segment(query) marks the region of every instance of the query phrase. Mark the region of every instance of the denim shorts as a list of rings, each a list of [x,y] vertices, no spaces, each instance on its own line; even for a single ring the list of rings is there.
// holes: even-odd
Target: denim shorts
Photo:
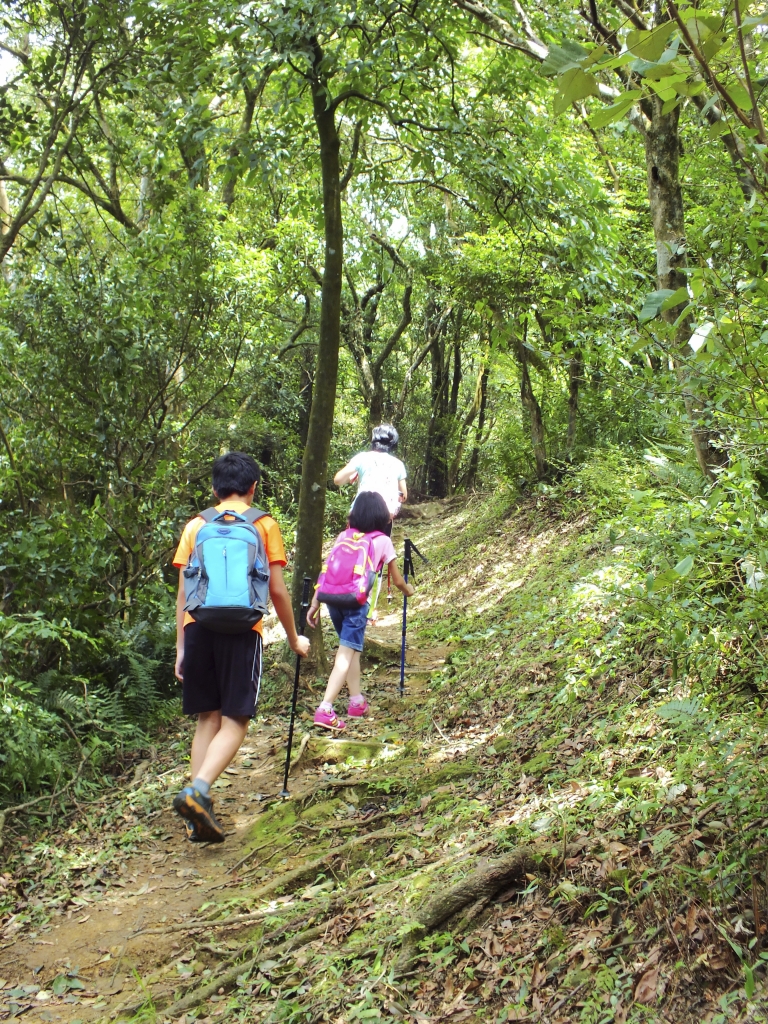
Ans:
[[[362,651],[363,647],[369,607],[369,603],[355,609],[343,609],[327,604],[329,615],[338,634],[341,644],[357,651]]]

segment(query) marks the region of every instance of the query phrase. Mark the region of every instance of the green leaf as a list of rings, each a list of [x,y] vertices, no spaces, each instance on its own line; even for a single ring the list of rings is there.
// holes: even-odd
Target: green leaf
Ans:
[[[693,555],[688,555],[677,564],[674,568],[674,572],[680,577],[686,577],[692,568],[694,563]]]
[[[653,578],[649,593],[657,593],[664,589],[676,581],[678,577],[674,569],[670,568],[661,572]]]
[[[671,722],[681,722],[689,720],[697,715],[701,708],[701,701],[697,698],[685,700],[673,700],[655,709],[656,713],[661,717]]]
[[[598,110],[588,118],[588,122],[592,128],[598,128],[603,127],[619,119],[639,100],[642,95],[642,91],[637,89],[628,91],[621,95],[616,102],[604,108]]]
[[[662,289],[651,293],[647,295],[639,315],[640,322],[643,323],[653,319],[658,315],[666,299],[676,293],[670,289]]]
[[[652,342],[650,338],[640,338],[628,349],[627,355],[632,356],[638,353]]]
[[[680,304],[689,300],[689,295],[687,287],[683,286],[674,291],[665,298],[662,303],[660,309],[663,312],[673,308]]]
[[[692,97],[697,95],[706,88],[706,83],[703,81],[677,81],[673,84],[677,92],[682,95]]]
[[[561,74],[568,70],[581,67],[583,61],[590,56],[590,52],[578,44],[570,41],[565,41],[559,46],[554,44],[549,47],[548,54],[542,64],[541,69],[543,74],[549,76]]]
[[[573,68],[562,75],[559,80],[559,90],[555,98],[553,108],[556,115],[560,114],[576,101],[599,93],[598,84],[594,76],[586,73],[579,68]]]
[[[740,83],[727,86],[727,92],[732,101],[741,109],[745,111],[752,111],[752,101],[746,88]]]
[[[768,23],[768,14],[761,14],[763,15],[751,16],[743,18],[742,23],[743,29],[748,30],[753,28],[757,25]]]
[[[55,996],[64,996],[68,990],[69,986],[67,977],[63,975],[60,975],[55,978],[51,987]]]
[[[727,37],[719,35],[713,35],[701,45],[701,52],[708,61],[717,54],[723,47],[727,41]]]
[[[627,48],[638,57],[651,62],[656,62],[665,51],[669,37],[675,28],[675,22],[668,21],[649,31],[633,30],[627,35]]]
[[[753,969],[748,965],[744,963],[745,985],[745,994],[748,1000],[754,996],[756,985]]]

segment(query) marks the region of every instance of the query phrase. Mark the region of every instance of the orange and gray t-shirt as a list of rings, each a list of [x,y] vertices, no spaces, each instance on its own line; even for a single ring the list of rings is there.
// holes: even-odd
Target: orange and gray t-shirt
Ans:
[[[262,537],[269,565],[287,566],[284,546],[279,527],[275,520],[267,515],[256,521],[255,526]],[[194,550],[197,533],[206,522],[198,515],[186,524],[173,560],[173,565],[181,569],[187,566],[190,557]],[[219,512],[230,511],[242,513],[251,507],[246,502],[229,499],[215,506]],[[251,628],[259,633],[263,633],[261,620]],[[184,626],[195,620],[189,613],[185,613]]]

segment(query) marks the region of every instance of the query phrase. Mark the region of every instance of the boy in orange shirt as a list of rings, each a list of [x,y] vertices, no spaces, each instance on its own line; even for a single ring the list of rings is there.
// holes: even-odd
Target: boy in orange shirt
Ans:
[[[185,608],[184,570],[190,562],[198,532],[206,522],[200,515],[186,525],[172,563],[180,570],[176,612],[177,640],[176,676],[183,684],[183,714],[198,716],[191,751],[190,783],[174,798],[173,807],[185,820],[188,838],[194,842],[224,842],[224,832],[213,811],[210,787],[231,762],[245,737],[250,719],[254,714],[261,680],[262,650],[262,621],[244,632],[230,633],[215,632],[200,624]],[[287,563],[278,523],[265,514],[253,524],[261,536],[270,568],[269,595],[292,650],[304,658],[309,650],[309,640],[297,633],[290,598],[283,577],[283,568]],[[260,480],[260,468],[249,455],[238,452],[230,452],[216,459],[213,465],[213,491],[218,499],[217,512],[245,513],[252,505],[255,489]]]

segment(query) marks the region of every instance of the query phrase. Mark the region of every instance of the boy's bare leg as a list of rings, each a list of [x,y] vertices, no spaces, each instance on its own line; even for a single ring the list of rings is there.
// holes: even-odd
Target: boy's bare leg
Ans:
[[[197,724],[192,744],[191,751],[190,778],[193,780],[199,776],[201,768],[211,743],[221,728],[222,720],[221,711],[215,711],[198,714],[197,719]]]
[[[333,669],[329,678],[323,701],[332,705],[346,680],[350,687],[350,693],[360,693],[360,652],[341,644],[337,650]],[[357,689],[353,690],[352,685],[356,685]]]
[[[193,778],[200,778],[207,782],[211,785],[229,765],[236,754],[246,735],[250,719],[246,717],[233,718],[226,716],[222,716],[220,712],[209,713],[219,716],[219,727],[209,740],[199,767],[197,771],[193,771]]]

